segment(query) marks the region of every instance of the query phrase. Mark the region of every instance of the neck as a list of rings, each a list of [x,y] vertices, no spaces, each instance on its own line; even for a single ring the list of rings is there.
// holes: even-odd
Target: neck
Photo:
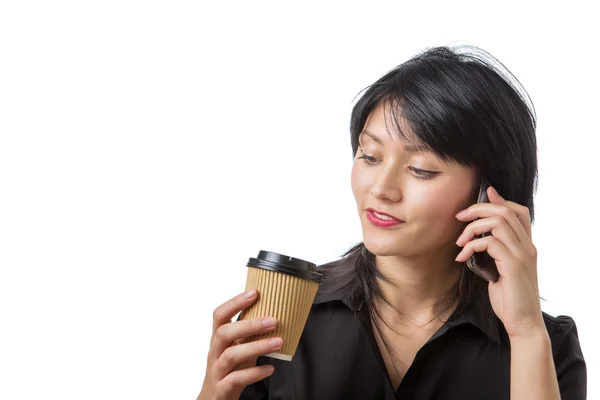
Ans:
[[[447,310],[440,315],[440,311],[447,307],[447,303],[453,287],[461,275],[462,264],[454,261],[456,251],[454,247],[449,249],[429,252],[429,254],[411,257],[395,256],[377,256],[375,261],[378,269],[389,281],[378,279],[382,293],[392,306],[380,300],[376,303],[390,322],[399,322],[407,319],[418,325],[424,325],[437,317],[448,317],[452,310]]]

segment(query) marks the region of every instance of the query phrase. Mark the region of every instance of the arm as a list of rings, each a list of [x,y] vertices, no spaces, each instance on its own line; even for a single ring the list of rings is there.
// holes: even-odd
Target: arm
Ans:
[[[540,329],[531,334],[531,336],[511,339],[511,399],[553,399],[574,400],[585,400],[587,393],[587,374],[586,367],[579,341],[575,323],[572,318],[565,316],[558,316],[550,325],[550,330]]]
[[[504,325],[511,342],[511,399],[544,400],[554,399],[577,400],[586,398],[586,371],[574,323],[571,318],[563,316],[556,318],[543,315],[539,296],[537,272],[537,250],[531,239],[531,216],[527,207],[505,199],[491,186],[487,192],[490,203],[479,203],[471,206],[457,214],[456,218],[462,221],[470,221],[455,244],[463,248],[455,260],[464,263],[473,253],[486,251],[494,260],[500,274],[498,281],[489,283],[489,295],[492,308]],[[487,232],[492,234],[481,238],[472,238]]]
[[[554,364],[550,339],[546,330],[545,329],[532,333],[531,337],[524,337],[511,340],[511,368],[510,377],[511,381],[510,400],[534,400],[538,399],[542,400],[561,399],[555,366]]]

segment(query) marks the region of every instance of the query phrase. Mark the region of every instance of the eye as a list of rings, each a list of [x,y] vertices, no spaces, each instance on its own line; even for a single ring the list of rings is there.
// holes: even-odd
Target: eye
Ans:
[[[409,169],[413,171],[418,178],[423,179],[428,179],[432,178],[438,174],[439,174],[439,172],[423,170],[418,168],[413,167],[409,167]]]
[[[364,162],[368,165],[372,165],[376,163],[377,159],[371,156],[365,154],[362,149],[359,149],[359,150],[362,154],[363,155],[357,158],[366,160]]]

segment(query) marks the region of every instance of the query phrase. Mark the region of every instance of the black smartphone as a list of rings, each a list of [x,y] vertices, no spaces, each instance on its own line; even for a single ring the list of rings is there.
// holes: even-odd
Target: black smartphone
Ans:
[[[466,263],[470,270],[483,279],[489,282],[497,282],[499,275],[495,261],[486,251],[482,252],[476,252],[468,259]],[[482,179],[478,196],[477,203],[482,203],[489,202],[487,194],[487,188],[491,185],[484,179]],[[491,234],[489,231],[480,235],[476,235],[476,238],[482,238]]]

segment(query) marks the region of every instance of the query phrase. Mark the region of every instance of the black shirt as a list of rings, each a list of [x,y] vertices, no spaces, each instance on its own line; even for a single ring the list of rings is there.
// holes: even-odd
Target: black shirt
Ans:
[[[361,289],[357,285],[345,293],[331,296],[317,295],[312,307],[298,347],[292,361],[284,361],[267,357],[259,357],[257,365],[272,364],[276,368],[270,377],[246,387],[240,396],[242,400],[270,399],[297,400],[375,399],[380,400],[405,399],[409,400],[458,399],[464,400],[477,399],[497,400],[510,398],[510,342],[500,320],[491,321],[483,317],[490,303],[483,301],[475,302],[462,312],[454,315],[434,334],[418,352],[395,393],[374,335],[368,310]],[[576,326],[572,318],[565,316],[552,317],[544,312],[544,321],[549,332],[562,400],[586,399],[586,366],[579,343]]]

